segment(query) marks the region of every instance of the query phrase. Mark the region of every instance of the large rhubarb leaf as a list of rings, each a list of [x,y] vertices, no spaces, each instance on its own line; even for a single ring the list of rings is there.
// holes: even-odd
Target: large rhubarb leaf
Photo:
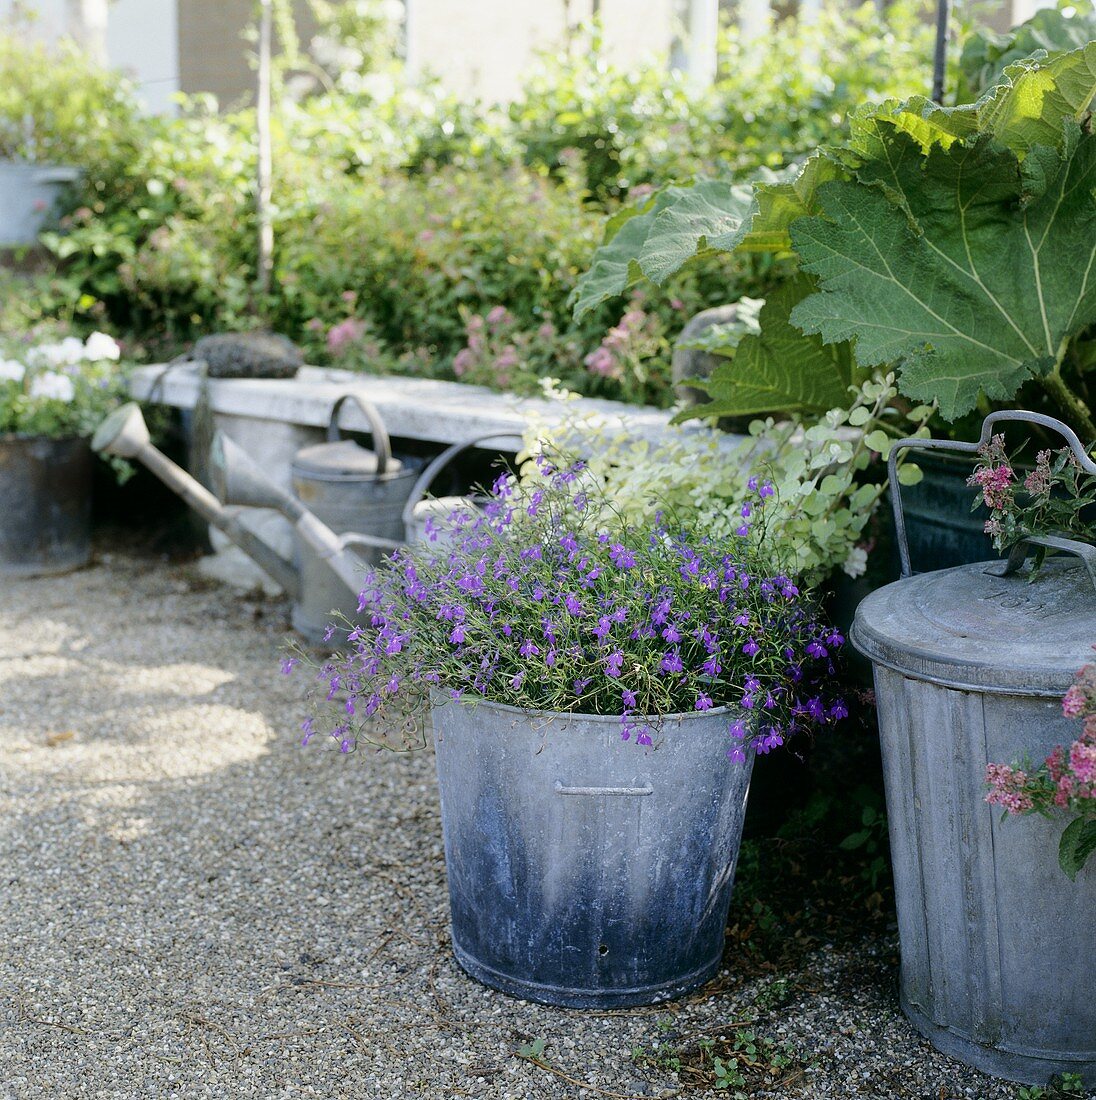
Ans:
[[[1001,78],[1001,82],[977,103],[944,108],[918,95],[901,104],[895,101],[860,107],[850,114],[849,150],[860,161],[871,161],[889,155],[883,141],[885,133],[898,128],[915,138],[924,154],[936,143],[948,147],[955,142],[987,134],[1022,157],[1035,146],[1060,147],[1065,121],[1081,122],[1090,111],[1096,92],[1096,41],[1044,61],[1029,60],[1012,66]]]
[[[699,416],[739,416],[790,411],[824,412],[847,404],[854,371],[850,347],[846,344],[826,346],[818,336],[803,335],[788,319],[793,308],[814,290],[813,279],[800,275],[784,284],[768,298],[759,313],[759,333],[741,335],[732,356],[720,362],[706,382],[696,384],[707,392],[712,402],[690,408],[681,414],[680,419]]]
[[[814,209],[814,196],[820,183],[845,176],[845,170],[826,152],[818,152],[800,166],[791,166],[778,172],[763,169],[752,182],[740,183],[718,180],[699,180],[691,185],[668,187],[639,207],[634,207],[609,222],[603,243],[596,252],[590,269],[580,278],[570,300],[576,317],[580,317],[603,302],[621,294],[645,279],[660,285],[694,259],[721,251],[781,252],[790,249],[790,222]]]
[[[1070,14],[1054,9],[1042,9],[1026,22],[1006,33],[998,35],[986,30],[975,31],[965,40],[959,65],[959,85],[957,91],[957,101],[961,103],[973,102],[1001,81],[1007,68],[1017,62],[1036,54],[1039,58],[1052,57],[1076,49],[1096,39],[1096,9],[1076,10]]]
[[[644,279],[638,260],[654,219],[658,212],[674,201],[682,188],[668,187],[643,201],[619,211],[607,223],[602,243],[595,253],[589,269],[580,277],[568,300],[575,317],[580,318],[604,302],[623,294]]]
[[[950,419],[974,408],[981,390],[992,398],[1009,399],[1026,379],[1052,370],[1069,338],[1096,321],[1096,137],[1067,120],[1059,149],[1036,147],[1022,164],[1016,153],[984,135],[973,141],[933,146],[927,158],[911,135],[882,127],[878,133],[885,155],[876,166],[861,166],[859,182],[835,181],[818,190],[823,214],[797,220],[791,234],[803,268],[817,276],[820,290],[794,308],[792,323],[830,343],[855,339],[856,360],[864,367],[900,361],[903,393],[926,402],[938,398],[942,413]]]

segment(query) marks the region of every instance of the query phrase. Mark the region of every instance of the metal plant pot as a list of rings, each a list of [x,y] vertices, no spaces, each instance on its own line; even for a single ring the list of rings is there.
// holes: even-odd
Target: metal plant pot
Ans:
[[[523,711],[495,703],[442,702],[432,710],[456,960],[471,976],[492,987],[530,1000],[571,1007],[600,1008],[645,1004],[680,996],[711,978],[719,969],[753,761],[738,765],[728,759],[728,714],[724,710],[668,717],[649,748],[621,740],[619,717]]]
[[[80,175],[79,169],[64,166],[6,161],[0,161],[0,247],[20,247],[33,245],[64,187],[76,181]]]
[[[85,565],[90,557],[92,454],[85,439],[4,436],[0,438],[0,575],[31,576],[65,572]]]

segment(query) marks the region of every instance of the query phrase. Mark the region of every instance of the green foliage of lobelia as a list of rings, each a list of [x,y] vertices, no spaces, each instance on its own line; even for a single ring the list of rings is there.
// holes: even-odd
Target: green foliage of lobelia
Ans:
[[[602,245],[571,299],[578,314],[646,278],[658,284],[694,260],[721,251],[793,252],[802,276],[760,313],[760,332],[744,336],[707,384],[714,401],[691,415],[727,415],[763,411],[823,412],[832,404],[833,388],[847,376],[854,385],[874,368],[898,367],[900,392],[917,401],[935,401],[948,421],[972,410],[984,398],[1007,400],[1035,379],[1082,435],[1096,439],[1084,376],[1090,358],[1089,331],[1096,319],[1096,138],[1090,125],[1096,85],[1096,42],[1052,58],[1019,62],[976,104],[944,109],[921,97],[866,106],[852,113],[843,144],[821,147],[798,168],[756,176],[751,188],[719,180],[668,188],[610,221]],[[758,409],[758,393],[767,394],[768,410]]]

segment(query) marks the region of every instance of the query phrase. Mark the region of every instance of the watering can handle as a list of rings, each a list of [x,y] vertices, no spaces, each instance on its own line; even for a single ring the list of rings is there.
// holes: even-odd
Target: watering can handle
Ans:
[[[901,450],[937,450],[973,454],[992,440],[994,426],[1004,422],[1018,422],[1042,426],[1061,435],[1086,472],[1096,475],[1096,462],[1090,459],[1084,446],[1074,431],[1061,421],[1044,414],[1019,410],[1003,410],[990,413],[983,422],[979,440],[975,442],[963,442],[936,439],[906,438],[896,441],[892,447],[888,461],[888,474],[901,567],[901,578],[909,578],[912,573],[901,491],[897,476],[897,459]],[[1096,564],[1096,550],[1090,555],[1075,548],[1092,549],[1072,540],[1031,538],[1025,541],[1077,553],[1085,560],[1096,584]],[[1007,575],[1019,568],[1024,559],[1022,555],[1014,568],[1007,567],[1002,575]],[[1012,551],[1013,555],[1022,550],[1025,543],[1021,542]]]
[[[343,437],[338,423],[340,411],[345,402],[353,400],[369,421],[374,448],[377,458],[377,475],[381,476],[385,473],[390,462],[392,453],[390,439],[379,412],[374,405],[358,393],[351,392],[342,395],[335,402],[331,411],[327,432],[328,442],[339,442]]]
[[[517,440],[520,444],[523,438],[516,433],[501,431],[480,435],[452,445],[435,457],[424,469],[415,483],[405,505],[402,518],[405,528],[411,523],[415,507],[423,500],[427,492],[439,473],[459,455],[490,440],[501,439]]]

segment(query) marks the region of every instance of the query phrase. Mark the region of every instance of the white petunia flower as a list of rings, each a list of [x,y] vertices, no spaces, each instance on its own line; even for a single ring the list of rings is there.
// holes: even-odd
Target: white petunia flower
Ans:
[[[19,361],[0,359],[0,380],[21,382],[25,374],[25,368]]]
[[[85,356],[84,344],[78,337],[67,337],[58,343],[38,345],[28,353],[28,358],[34,365],[45,366],[56,368],[75,365],[83,361]]]
[[[51,371],[47,371],[32,380],[30,390],[31,397],[54,399],[66,402],[71,401],[75,395],[75,388],[71,379],[64,375]]]
[[[117,342],[107,334],[96,331],[89,336],[84,345],[84,357],[91,362],[104,360],[117,361],[120,357],[120,348]]]
[[[860,547],[853,547],[849,551],[845,561],[842,565],[842,569],[848,576],[855,578],[863,575],[866,571],[868,554],[866,550]]]

